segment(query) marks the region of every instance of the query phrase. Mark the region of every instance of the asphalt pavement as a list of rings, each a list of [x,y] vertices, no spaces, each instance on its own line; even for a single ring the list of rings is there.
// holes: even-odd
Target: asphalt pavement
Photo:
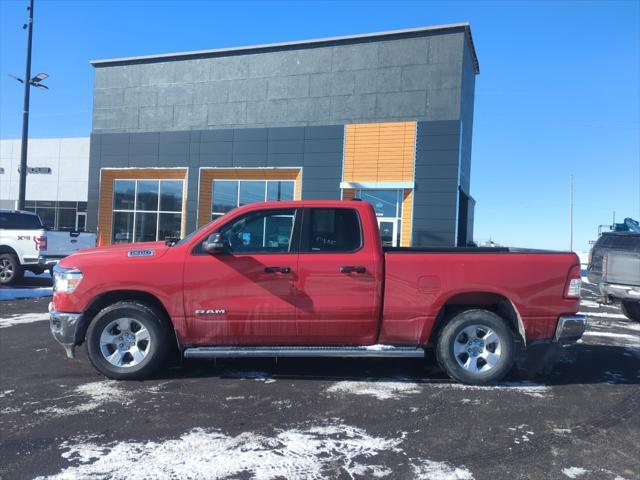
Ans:
[[[582,342],[565,348],[560,362],[549,376],[527,378],[515,373],[498,387],[469,387],[451,382],[431,360],[333,359],[240,360],[175,362],[154,379],[142,382],[114,382],[98,375],[89,364],[84,347],[78,349],[78,360],[66,360],[62,348],[52,339],[46,319],[48,297],[0,301],[0,479],[35,478],[92,478],[289,479],[341,478],[438,479],[640,479],[640,324],[626,320],[617,307],[598,305],[593,285],[585,285],[582,311],[590,315],[589,329]],[[25,288],[44,288],[47,280],[29,279]]]

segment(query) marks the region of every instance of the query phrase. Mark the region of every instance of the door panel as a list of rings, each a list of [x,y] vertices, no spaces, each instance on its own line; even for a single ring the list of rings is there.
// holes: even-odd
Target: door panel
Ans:
[[[297,319],[299,335],[310,345],[354,345],[369,344],[375,341],[380,313],[382,276],[381,261],[367,245],[363,245],[357,213],[352,209],[314,209],[305,210],[304,226],[298,265]],[[354,235],[359,235],[357,247],[348,239]]]
[[[203,345],[245,345],[294,344],[297,340],[295,301],[298,257],[294,231],[295,209],[272,209],[252,212],[221,227],[220,231],[229,248],[229,253],[213,255],[197,252],[186,259],[184,277],[185,281],[184,298],[189,336],[195,343]]]

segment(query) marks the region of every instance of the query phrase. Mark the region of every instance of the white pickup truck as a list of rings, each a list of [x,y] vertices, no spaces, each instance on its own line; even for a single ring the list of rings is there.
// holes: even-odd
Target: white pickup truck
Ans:
[[[0,285],[8,285],[20,279],[26,270],[39,274],[52,267],[61,259],[81,249],[96,247],[96,235],[91,233],[63,231],[54,231],[46,229],[37,215],[31,212],[0,209]]]

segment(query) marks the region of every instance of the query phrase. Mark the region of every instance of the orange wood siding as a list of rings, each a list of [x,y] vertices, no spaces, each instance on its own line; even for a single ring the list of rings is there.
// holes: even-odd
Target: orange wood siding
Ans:
[[[343,182],[363,182],[370,181],[379,182],[402,181],[414,181],[414,171],[416,122],[396,122],[392,123],[356,124],[347,125],[345,129]]]
[[[212,183],[214,179],[245,180],[294,180],[294,200],[301,200],[301,185],[302,173],[301,169],[295,168],[264,168],[260,169],[244,168],[233,168],[229,169],[213,168],[201,168],[200,173],[198,211],[198,227],[203,226],[211,221]]]
[[[342,192],[342,199],[345,200],[352,200],[355,198],[356,194],[356,190],[354,189],[343,189]]]
[[[153,180],[176,179],[183,180],[182,216],[181,235],[185,236],[186,218],[186,208],[187,186],[186,178],[187,174],[187,169],[178,168],[174,169],[151,168],[127,169],[102,169],[100,179],[100,191],[98,211],[98,245],[111,245],[112,222],[113,192],[114,180],[127,179],[146,179]]]
[[[402,217],[400,246],[407,247],[411,245],[412,227],[412,218],[413,196],[413,189],[405,189],[403,195],[402,211],[401,213]]]

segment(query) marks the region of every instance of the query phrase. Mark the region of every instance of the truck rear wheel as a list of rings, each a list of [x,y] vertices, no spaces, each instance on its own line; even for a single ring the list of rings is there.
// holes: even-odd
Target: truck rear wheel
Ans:
[[[511,370],[515,357],[515,346],[513,334],[502,318],[490,311],[479,309],[465,310],[449,320],[440,333],[437,344],[436,351],[438,362],[443,369],[451,378],[466,384],[485,385],[499,381]]]
[[[103,309],[90,324],[87,333],[87,342],[89,359],[95,368],[106,377],[119,380],[145,379],[164,364],[169,350],[169,329],[159,313],[145,304],[133,301],[121,301]]]
[[[23,269],[18,259],[15,255],[8,253],[0,254],[0,285],[8,285],[21,279],[23,275]]]
[[[635,321],[640,322],[640,301],[623,300],[621,304],[621,309],[624,315],[628,318]]]

